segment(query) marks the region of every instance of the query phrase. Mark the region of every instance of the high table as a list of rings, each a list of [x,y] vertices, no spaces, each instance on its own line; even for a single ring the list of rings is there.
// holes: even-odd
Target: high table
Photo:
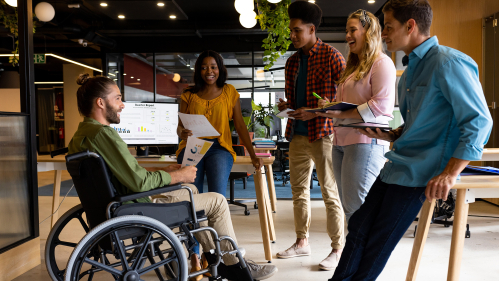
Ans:
[[[273,171],[272,166],[273,160],[272,163],[264,165],[266,169],[266,176],[269,187],[269,192],[272,211],[275,213],[276,211],[276,201],[277,201],[276,197],[275,186],[273,178]],[[255,152],[257,151],[263,153],[270,153],[270,151],[274,151],[278,149],[276,147],[272,148],[258,148],[254,147]]]
[[[262,170],[255,172],[250,156],[238,156],[231,171],[234,172],[244,172],[253,174],[254,178],[257,201],[259,208],[259,214],[265,257],[269,262],[272,260],[272,254],[270,246],[271,241],[276,241],[275,231],[268,192],[267,183],[266,178],[268,179],[270,186],[273,186],[273,179],[271,167],[275,157],[266,158],[262,158],[266,167],[270,166],[270,170],[267,171],[267,177],[263,177]],[[53,193],[51,226],[54,225],[58,218],[58,212],[61,178],[62,171],[67,169],[64,155],[60,155],[53,158],[47,155],[45,156],[38,156],[37,161],[37,168],[38,172],[55,171],[54,180],[54,189]],[[166,166],[177,163],[175,158],[168,157],[162,161],[160,158],[137,158],[138,163],[144,167],[159,167]]]
[[[469,207],[469,203],[475,202],[475,198],[499,198],[499,176],[491,175],[476,175],[472,176],[463,176],[456,183],[453,189],[457,189],[457,193],[453,224],[451,245],[447,281],[458,281],[459,279],[464,242]],[[412,251],[406,281],[415,281],[423,250],[426,240],[435,204],[435,199],[430,202],[426,200],[422,207]],[[484,151],[481,161],[499,161],[499,148],[489,148]]]

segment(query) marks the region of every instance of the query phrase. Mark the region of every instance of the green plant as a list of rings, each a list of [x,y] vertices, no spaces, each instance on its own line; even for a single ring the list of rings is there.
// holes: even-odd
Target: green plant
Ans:
[[[262,30],[267,30],[268,34],[267,38],[263,39],[264,56],[263,60],[267,63],[264,69],[269,70],[274,64],[280,56],[285,54],[291,43],[289,25],[289,18],[287,10],[292,0],[283,0],[276,4],[269,3],[267,0],[257,0],[258,10],[259,13],[256,18],[259,22]]]
[[[12,7],[7,4],[2,0],[0,3],[0,21],[9,31],[12,35],[15,43],[14,51],[12,51],[13,56],[9,57],[9,61],[14,67],[19,61],[19,57],[18,55],[19,51],[18,28],[18,17],[17,8]],[[36,21],[33,21],[33,33],[35,33],[35,25]],[[14,9],[14,15],[9,10]],[[34,13],[32,17],[35,17]]]
[[[258,105],[254,105],[254,103],[251,104],[255,106],[254,109],[254,116],[255,124],[252,125],[259,124],[261,127],[265,129],[265,137],[271,136],[270,135],[270,131],[272,124],[273,118],[272,114],[277,114],[275,107],[271,107],[269,104],[266,108],[261,103]],[[259,130],[262,128],[258,129]]]

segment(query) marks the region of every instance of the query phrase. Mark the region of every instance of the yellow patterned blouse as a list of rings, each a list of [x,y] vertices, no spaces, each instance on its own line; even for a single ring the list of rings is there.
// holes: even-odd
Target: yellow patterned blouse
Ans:
[[[232,140],[229,122],[233,117],[233,110],[235,105],[239,98],[239,94],[233,85],[225,84],[220,95],[214,99],[210,100],[201,99],[197,94],[187,91],[181,94],[181,98],[187,105],[187,111],[184,113],[191,114],[195,114],[204,115],[216,130],[220,133],[220,137],[207,137],[204,139],[215,139],[217,138],[221,146],[225,148],[230,152],[234,159],[235,162],[236,158],[236,154],[232,148]],[[186,147],[186,141],[182,140],[179,145],[179,148],[176,153],[177,157],[182,150]]]

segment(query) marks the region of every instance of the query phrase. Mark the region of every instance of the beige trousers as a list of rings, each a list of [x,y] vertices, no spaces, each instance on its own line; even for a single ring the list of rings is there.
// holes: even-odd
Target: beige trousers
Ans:
[[[225,197],[218,193],[214,193],[212,192],[200,194],[195,186],[191,184],[183,184],[190,188],[194,194],[194,202],[196,211],[204,210],[208,220],[200,223],[200,226],[209,226],[216,230],[219,236],[230,236],[237,242],[233,228],[229,208]],[[165,193],[151,197],[152,203],[171,203],[183,201],[190,201],[189,192],[184,189],[171,192]],[[203,248],[203,252],[207,252],[211,249],[215,248],[211,233],[207,231],[203,231],[194,234],[196,238]],[[223,260],[226,265],[232,265],[238,263],[237,257],[230,255],[224,255]],[[222,251],[234,250],[232,246],[227,240],[222,241],[220,246]]]
[[[331,241],[331,245],[333,249],[342,249],[344,246],[344,214],[340,200],[336,183],[332,169],[332,136],[327,136],[310,144],[307,136],[294,135],[289,147],[290,180],[291,184],[294,214],[295,229],[297,238],[308,238],[311,219],[310,190],[311,175],[313,170],[314,162],[316,169],[318,178],[321,188],[322,196],[326,206],[327,222],[327,231]]]

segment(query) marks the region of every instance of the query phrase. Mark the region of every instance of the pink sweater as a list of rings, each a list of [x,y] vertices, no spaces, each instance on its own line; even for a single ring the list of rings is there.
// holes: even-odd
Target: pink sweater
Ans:
[[[368,74],[359,81],[355,81],[354,76],[355,73],[350,75],[344,83],[338,85],[337,96],[336,101],[341,101],[360,105],[356,108],[363,119],[334,119],[334,145],[341,146],[362,143],[370,144],[373,140],[358,132],[354,128],[340,127],[336,125],[343,123],[343,124],[365,122],[387,124],[389,120],[393,119],[392,113],[394,108],[395,96],[396,70],[393,61],[386,54],[381,54],[376,60]],[[382,145],[389,145],[389,142],[377,140],[377,144]]]

